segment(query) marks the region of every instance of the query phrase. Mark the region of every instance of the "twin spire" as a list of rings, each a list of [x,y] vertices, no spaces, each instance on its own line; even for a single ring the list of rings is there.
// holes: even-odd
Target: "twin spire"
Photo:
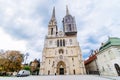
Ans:
[[[54,20],[55,18],[55,7],[53,7],[53,11],[51,20]],[[67,7],[66,5],[66,15],[69,15],[68,5]]]
[[[52,16],[52,20],[55,19],[55,8],[54,6]]]
[[[67,4],[66,7],[66,15],[69,15],[69,12]]]

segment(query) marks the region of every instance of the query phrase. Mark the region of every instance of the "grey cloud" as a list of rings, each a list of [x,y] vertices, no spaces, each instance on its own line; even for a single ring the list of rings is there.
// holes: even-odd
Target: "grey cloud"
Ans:
[[[78,40],[82,49],[83,55],[85,57],[87,57],[89,53],[89,49],[94,49],[99,48],[101,42],[107,40],[108,36],[115,36],[120,37],[119,30],[120,18],[119,13],[120,15],[119,9],[120,11],[120,4],[119,6],[120,1],[118,0],[91,0],[93,1],[87,0],[79,0],[71,1],[61,0],[53,2],[54,1],[40,0],[34,0],[36,1],[30,0],[23,0],[19,2],[12,2],[2,1],[2,3],[0,6],[1,7],[0,10],[1,13],[0,14],[1,19],[0,20],[0,25],[4,26],[4,30],[12,36],[17,38],[26,40],[28,42],[27,47],[37,53],[38,51],[37,57],[39,53],[41,53],[44,44],[44,40],[45,36],[47,33],[47,27],[49,20],[50,20],[53,6],[57,7],[56,8],[56,14],[57,22],[60,29],[62,26],[62,19],[65,15],[65,10],[66,5],[68,5],[70,12],[71,15],[75,16],[78,32]],[[9,12],[11,12],[11,14],[5,14],[6,9]],[[6,5],[9,4],[9,6]],[[92,39],[93,41],[93,42],[91,41]],[[9,7],[10,9],[7,8]],[[4,10],[3,8],[4,6]]]

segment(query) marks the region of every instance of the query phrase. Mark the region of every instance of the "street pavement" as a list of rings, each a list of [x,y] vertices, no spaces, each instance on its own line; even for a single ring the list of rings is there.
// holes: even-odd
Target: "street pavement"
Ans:
[[[0,80],[120,80],[120,77],[113,77],[105,76],[91,75],[58,75],[54,76],[56,75],[48,76],[42,76],[38,75],[40,76],[34,76],[20,77],[14,77],[16,76],[8,77],[0,77]]]

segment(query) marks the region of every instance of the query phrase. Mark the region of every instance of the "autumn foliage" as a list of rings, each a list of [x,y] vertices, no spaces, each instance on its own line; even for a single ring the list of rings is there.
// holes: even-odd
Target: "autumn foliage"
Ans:
[[[23,60],[23,54],[22,54],[18,51],[7,51],[2,55],[4,56],[0,57],[0,71],[4,71],[8,72],[19,71],[21,68],[21,64]]]

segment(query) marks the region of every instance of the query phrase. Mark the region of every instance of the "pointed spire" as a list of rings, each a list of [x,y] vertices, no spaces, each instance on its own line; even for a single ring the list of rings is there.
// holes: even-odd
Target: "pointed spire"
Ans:
[[[53,10],[51,18],[49,22],[49,24],[54,24],[52,23],[57,24],[57,22],[55,16],[55,7],[53,7]]]
[[[55,19],[55,8],[54,6],[52,16],[52,20]]]
[[[69,15],[69,12],[67,4],[66,7],[66,15]]]

